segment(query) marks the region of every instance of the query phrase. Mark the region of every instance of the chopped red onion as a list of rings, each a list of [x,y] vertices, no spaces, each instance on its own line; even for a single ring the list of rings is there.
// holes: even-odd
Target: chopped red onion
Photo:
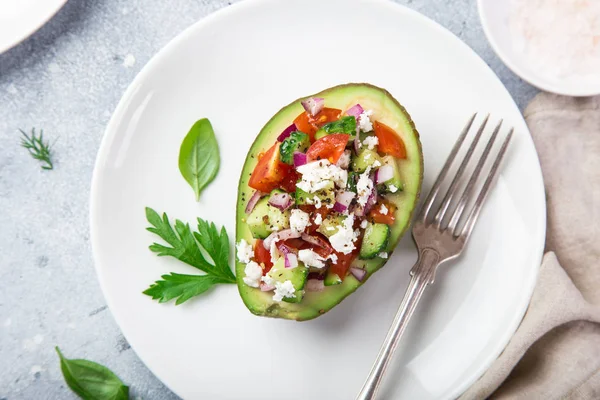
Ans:
[[[284,256],[285,260],[285,268],[294,268],[298,266],[298,260],[297,255],[291,252]]]
[[[290,254],[290,253],[297,254],[298,250],[294,248],[290,247],[283,243],[281,243],[276,246],[278,247],[279,251],[285,255]]]
[[[280,231],[271,233],[263,242],[263,247],[268,250],[270,250],[271,243],[276,239],[279,240],[286,240],[294,238],[298,238],[302,235],[300,233],[291,229],[286,229]]]
[[[323,247],[321,242],[317,239],[310,235],[305,233],[302,233],[301,236],[302,239],[307,242],[311,244],[315,245],[319,247]]]
[[[359,135],[357,134],[354,139],[354,149],[357,156],[360,151],[361,145]]]
[[[359,281],[362,282],[364,279],[367,273],[367,271],[363,269],[355,267],[351,267],[350,269],[350,273]]]
[[[347,208],[348,208],[356,194],[350,191],[343,191],[339,193],[338,193],[336,197],[336,201]]]
[[[357,123],[360,116],[364,111],[364,110],[360,104],[356,104],[346,111],[346,114],[350,116],[354,116],[356,119],[357,121]]]
[[[307,162],[307,155],[303,153],[299,152],[294,152],[293,155],[293,159],[294,167],[298,167],[306,164]]]
[[[289,137],[291,133],[297,130],[297,128],[295,124],[293,124],[289,126],[278,136],[277,141],[282,142],[288,137]]]
[[[351,151],[346,149],[337,162],[336,165],[337,166],[343,169],[348,169],[351,159]]]
[[[288,208],[293,204],[293,200],[291,196],[287,193],[274,193],[269,199],[268,203],[282,211],[286,210]]]
[[[262,282],[260,284],[260,290],[264,292],[266,292],[271,291],[275,289],[275,286],[271,285],[267,285],[266,283]]]
[[[393,168],[389,165],[384,165],[377,169],[376,173],[375,174],[375,182],[376,184],[380,184],[385,182],[393,178]]]
[[[313,116],[317,115],[324,107],[324,99],[322,98],[308,98],[310,99],[303,100],[301,103],[304,108],[306,112]]]
[[[374,189],[373,189],[365,205],[364,212],[365,214],[369,213],[369,212],[372,208],[377,202],[377,191]]]
[[[361,217],[365,215],[365,208],[362,206],[358,204],[357,203],[353,210],[353,214],[354,214],[359,217]]]
[[[248,214],[252,212],[257,203],[263,195],[263,193],[257,190],[253,193],[253,194],[249,200],[244,213]]]
[[[332,209],[333,209],[333,211],[343,214],[344,213],[347,211],[348,207],[336,201]]]
[[[310,279],[306,281],[305,289],[306,291],[311,292],[318,292],[323,291],[325,287],[324,285],[324,281],[319,279]]]

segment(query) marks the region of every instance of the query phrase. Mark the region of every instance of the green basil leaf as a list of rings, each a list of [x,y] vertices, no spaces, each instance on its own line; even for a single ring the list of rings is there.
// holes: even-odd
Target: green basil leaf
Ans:
[[[218,144],[211,124],[208,119],[204,118],[197,121],[192,127],[181,144],[179,156],[179,169],[185,180],[191,185],[198,201],[202,191],[215,177],[219,169],[220,159]]]
[[[111,371],[107,368],[97,363],[81,359],[66,359],[57,346],[56,350],[59,356],[61,369],[65,380],[68,386],[81,398],[85,400],[127,400],[129,396],[129,388]]]
[[[343,133],[353,135],[356,133],[356,128],[357,124],[355,116],[345,116],[340,119],[326,124],[322,128],[325,132],[330,133]]]

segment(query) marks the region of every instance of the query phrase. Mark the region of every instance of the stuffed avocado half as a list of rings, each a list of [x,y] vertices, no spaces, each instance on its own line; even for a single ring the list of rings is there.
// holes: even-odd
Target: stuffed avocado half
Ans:
[[[249,310],[256,315],[308,321],[325,313],[367,281],[368,277],[383,266],[408,227],[420,193],[423,171],[422,151],[418,133],[409,114],[386,90],[367,84],[347,84],[328,89],[314,95],[293,102],[279,111],[263,128],[250,149],[242,171],[238,190],[236,228],[236,273],[239,292]]]

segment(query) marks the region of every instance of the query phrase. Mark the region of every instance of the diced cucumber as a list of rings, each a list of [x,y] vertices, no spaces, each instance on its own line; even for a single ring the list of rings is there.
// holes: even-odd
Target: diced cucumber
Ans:
[[[286,211],[284,212],[275,207],[271,206],[268,202],[269,196],[267,196],[258,201],[252,212],[247,216],[247,224],[254,238],[264,239],[272,232],[284,229],[289,228],[290,211]],[[280,190],[274,190],[271,194],[281,192]]]
[[[381,164],[381,157],[375,151],[364,149],[352,160],[352,168],[354,172],[363,173],[369,167],[370,167],[377,161]]]
[[[314,198],[317,196],[322,206],[330,205],[329,204],[333,205],[335,202],[335,184],[332,182],[328,182],[328,184],[322,189],[314,193],[308,193],[301,189],[297,188],[295,193],[296,199],[296,204],[300,205],[311,204],[315,204],[316,202]]]
[[[293,163],[293,156],[294,152],[305,152],[310,145],[310,140],[308,135],[302,132],[298,131],[294,131],[282,142],[279,149],[280,153],[280,158],[282,162],[292,165]]]
[[[330,134],[323,129],[319,129],[315,134],[315,139],[318,140]]]
[[[344,116],[338,120],[325,124],[322,128],[325,132],[330,133],[344,133],[353,136],[355,135],[357,122],[355,116]]]
[[[332,271],[328,271],[326,276],[324,280],[324,285],[327,286],[332,286],[337,285],[342,283],[342,279],[336,274],[331,272]]]
[[[382,193],[395,193],[403,190],[403,184],[399,169],[398,164],[395,158],[390,155],[386,155],[382,160],[383,165],[387,165],[391,167],[393,171],[393,175],[391,179],[379,185],[378,186],[378,191]]]
[[[329,214],[323,221],[317,230],[320,233],[328,237],[333,235],[338,232],[339,227],[342,226],[345,218],[341,215],[337,214]]]
[[[386,250],[391,231],[389,226],[385,224],[375,223],[368,223],[367,227],[366,227],[359,255],[361,259],[372,259],[379,253]]]
[[[283,300],[290,303],[297,303],[302,300],[304,293],[304,287],[306,283],[308,274],[308,270],[301,261],[296,268],[285,268],[285,261],[283,257],[280,257],[273,266],[267,275],[277,282],[283,283],[288,280],[291,282],[295,290],[295,297],[285,297]]]

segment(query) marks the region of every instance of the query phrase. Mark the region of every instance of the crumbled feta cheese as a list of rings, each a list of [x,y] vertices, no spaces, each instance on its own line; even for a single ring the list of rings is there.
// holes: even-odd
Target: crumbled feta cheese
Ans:
[[[282,283],[277,281],[275,283],[275,291],[273,297],[273,301],[279,302],[283,300],[283,298],[296,298],[295,292],[295,288],[290,280],[286,280],[286,281]]]
[[[364,160],[367,161],[371,158],[371,153],[369,153],[364,156]]]
[[[321,225],[323,221],[321,214],[317,213],[315,218],[314,221],[315,225]]]
[[[326,229],[328,231],[334,231],[335,229],[335,228],[331,226],[327,226]]]
[[[380,160],[375,160],[372,165],[374,167],[379,167],[383,165],[378,161]]]
[[[335,254],[333,253],[331,254],[326,258],[331,260],[333,264],[337,264],[338,258],[339,257]]]
[[[292,209],[289,221],[290,223],[290,228],[294,231],[301,233],[305,230],[310,223],[309,214],[299,209]]]
[[[357,200],[358,204],[364,207],[366,204],[370,195],[371,195],[373,188],[373,181],[369,177],[371,167],[368,167],[366,171],[362,174],[360,176],[356,185],[358,197]]]
[[[362,229],[366,229],[368,224],[368,222],[366,219],[362,221],[360,225],[360,226]]]
[[[388,253],[384,252],[380,252],[377,256],[380,258],[385,259],[389,258],[388,257]]]
[[[280,239],[276,238],[271,242],[270,247],[270,253],[271,261],[274,265],[276,263],[280,256],[279,251],[276,245],[276,244],[279,240]]]
[[[344,220],[342,225],[338,227],[338,231],[329,238],[330,243],[335,250],[342,253],[347,254],[351,253],[355,248],[354,243],[358,237],[353,230],[354,217],[353,213]]]
[[[252,246],[247,243],[244,239],[241,239],[239,243],[236,246],[237,252],[237,256],[238,260],[242,263],[249,263],[252,257],[254,257],[254,252]]]
[[[307,199],[307,202],[310,204],[314,204],[317,209],[320,209],[322,205],[321,199],[318,196],[314,196],[313,199]]]
[[[275,281],[271,276],[267,274],[261,278],[261,281],[265,283],[265,285],[270,286],[275,286]]]
[[[379,141],[377,136],[369,136],[364,139],[362,143],[363,143],[366,147],[367,145],[369,150],[373,150],[375,147],[375,146],[379,144]]]
[[[328,160],[319,160],[304,165],[297,168],[297,171],[302,174],[301,181],[296,184],[297,187],[308,193],[314,193],[323,189],[332,182],[339,187],[345,187],[347,181],[348,171],[336,165],[332,165]]]
[[[391,193],[396,193],[398,191],[398,187],[397,187],[394,185],[389,185],[388,189],[389,189]]]
[[[370,117],[373,113],[373,111],[371,110],[365,110],[359,117],[359,121],[358,119],[360,130],[364,132],[368,132],[373,130],[373,127],[371,122]]]
[[[385,205],[386,204],[381,204],[380,210],[381,214],[386,215],[387,215],[389,210],[388,209]]]
[[[244,283],[252,287],[259,287],[259,283],[262,277],[263,271],[260,265],[254,261],[249,261],[251,262],[247,263],[244,271],[246,276],[243,279]]]
[[[299,261],[303,262],[307,267],[323,268],[325,265],[325,259],[317,253],[310,249],[304,249],[299,251],[298,256]]]

